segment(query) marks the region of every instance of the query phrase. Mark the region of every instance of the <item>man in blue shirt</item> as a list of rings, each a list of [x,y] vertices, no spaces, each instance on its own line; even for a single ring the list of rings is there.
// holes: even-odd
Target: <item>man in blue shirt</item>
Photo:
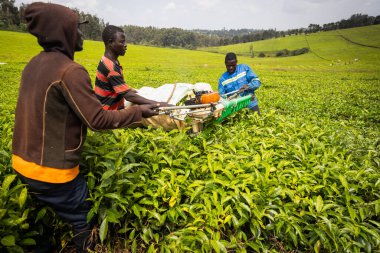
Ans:
[[[227,71],[220,77],[218,84],[218,89],[219,93],[223,98],[225,93],[229,97],[238,94],[241,96],[244,96],[250,94],[252,95],[252,98],[248,108],[257,113],[260,114],[259,106],[258,105],[258,101],[255,95],[255,91],[260,87],[261,83],[258,77],[252,70],[249,66],[245,64],[241,64],[237,65],[237,58],[235,53],[230,52],[226,54],[225,59],[225,63]],[[234,93],[232,92],[237,91]]]

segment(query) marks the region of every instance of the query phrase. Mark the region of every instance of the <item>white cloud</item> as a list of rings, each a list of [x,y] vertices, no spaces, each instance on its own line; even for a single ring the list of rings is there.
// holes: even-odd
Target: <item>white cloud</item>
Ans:
[[[80,10],[80,11],[87,12],[93,14],[98,14],[100,11],[100,7],[98,1],[99,0],[75,0],[71,1],[59,0],[17,0],[15,1],[16,5],[17,5],[22,3],[27,4],[35,2],[43,2],[60,4],[70,8],[76,8]]]
[[[61,1],[63,5],[64,5],[71,8],[77,8],[82,11],[92,13],[99,13],[99,5],[97,0],[75,0],[73,1]]]
[[[176,9],[176,4],[173,2],[171,2],[165,6],[164,9],[167,10],[172,10]]]
[[[198,7],[199,7],[204,10],[207,9],[211,9],[215,7],[219,4],[220,1],[218,0],[196,0],[194,1],[197,6]]]
[[[97,0],[77,0],[73,1],[67,1],[68,5],[79,6],[84,6],[88,7],[93,8],[98,6],[98,4]]]
[[[113,12],[114,10],[113,6],[108,4],[109,5],[106,5],[105,11],[108,12]]]

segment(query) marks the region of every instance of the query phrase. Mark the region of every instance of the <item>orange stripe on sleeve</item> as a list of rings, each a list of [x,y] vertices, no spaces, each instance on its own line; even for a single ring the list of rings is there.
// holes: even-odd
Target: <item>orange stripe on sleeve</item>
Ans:
[[[115,92],[119,93],[123,93],[129,90],[130,89],[128,85],[124,84],[120,84],[122,85],[113,86],[113,87],[115,91]]]
[[[109,78],[113,76],[119,77],[120,76],[121,78],[121,74],[118,72],[114,70],[111,70],[108,75]]]
[[[101,81],[107,83],[108,83],[108,78],[98,71],[96,73],[96,77]]]
[[[95,86],[95,89],[94,90],[96,94],[103,97],[108,97],[115,98],[119,95],[118,94],[111,91],[109,91],[99,88],[101,87]]]
[[[122,99],[122,100],[110,106],[108,105],[103,105],[103,110],[116,110],[123,109],[124,107],[124,99]]]

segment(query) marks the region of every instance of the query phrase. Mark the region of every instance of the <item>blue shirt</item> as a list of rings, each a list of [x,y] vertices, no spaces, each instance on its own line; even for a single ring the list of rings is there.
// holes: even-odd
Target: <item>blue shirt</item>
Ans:
[[[248,106],[250,109],[257,105],[258,105],[258,101],[255,95],[255,90],[260,87],[261,83],[258,77],[247,64],[239,64],[236,68],[235,72],[231,74],[226,71],[220,78],[218,84],[218,90],[220,95],[222,96],[227,93],[237,90],[239,90],[244,84],[248,84],[249,89],[240,94],[240,96],[244,96],[250,94],[251,94],[254,98]]]

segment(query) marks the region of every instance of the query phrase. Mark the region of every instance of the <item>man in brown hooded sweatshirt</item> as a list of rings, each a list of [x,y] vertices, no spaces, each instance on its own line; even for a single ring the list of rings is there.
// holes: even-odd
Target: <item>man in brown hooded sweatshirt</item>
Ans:
[[[88,191],[85,180],[79,172],[79,162],[81,150],[86,137],[87,126],[93,130],[113,129],[127,127],[134,123],[157,114],[152,104],[134,106],[127,109],[111,111],[103,110],[101,104],[94,94],[88,73],[84,67],[73,61],[75,51],[81,51],[83,44],[82,34],[79,29],[79,19],[75,12],[63,6],[55,4],[38,2],[30,4],[25,11],[25,15],[28,31],[35,36],[44,50],[32,59],[26,66],[22,74],[21,82],[16,110],[13,143],[12,165],[23,182],[27,184],[36,198],[49,205],[55,210],[57,214],[73,225],[74,233],[74,241],[79,252],[86,252],[87,244],[86,240],[90,233],[92,227],[85,219],[91,207],[87,201]]]

